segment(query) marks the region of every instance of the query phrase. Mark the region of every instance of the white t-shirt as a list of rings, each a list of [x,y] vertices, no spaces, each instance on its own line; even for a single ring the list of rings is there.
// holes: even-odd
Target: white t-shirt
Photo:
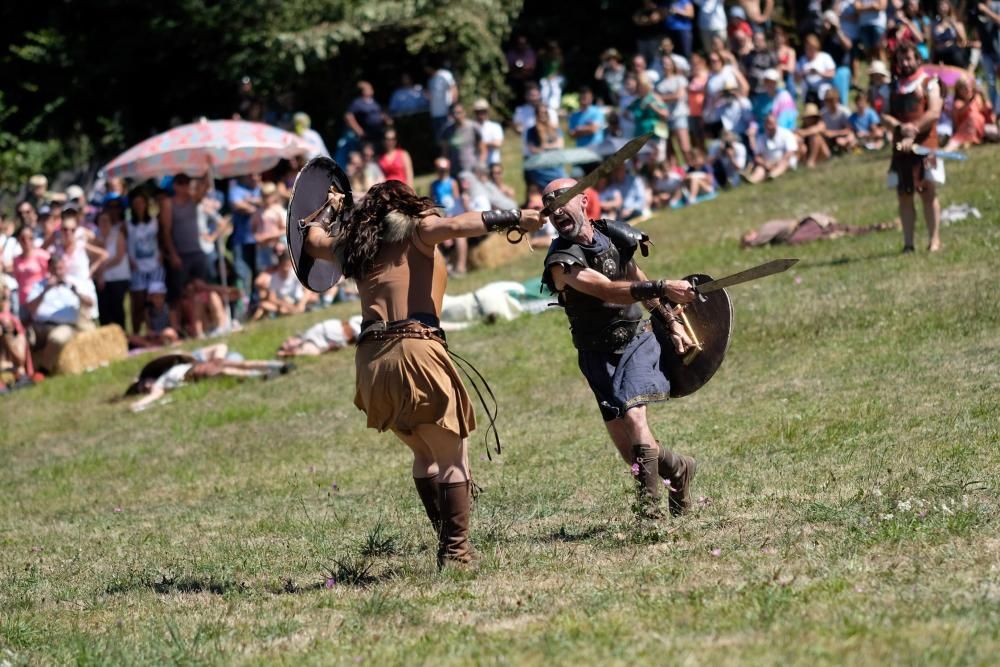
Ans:
[[[718,122],[722,107],[722,93],[727,83],[738,87],[738,80],[730,65],[725,65],[717,72],[710,74],[706,82],[703,112],[703,117],[706,122]]]
[[[496,144],[498,141],[502,143],[504,135],[502,127],[498,122],[487,120],[480,124],[480,134],[483,141],[489,144]],[[501,151],[499,148],[489,147],[487,153],[487,164],[492,165],[501,161]]]
[[[862,8],[858,13],[858,25],[862,27],[871,26],[885,28],[887,24],[887,15],[884,9],[880,10],[868,9],[869,6],[873,8],[879,4],[878,0],[861,0]]]
[[[830,55],[825,52],[819,51],[813,59],[808,61],[805,55],[799,60],[798,67],[799,72],[803,73],[805,82],[810,90],[819,90],[819,86],[829,80],[815,72],[821,72],[832,71],[836,69],[835,63]],[[808,73],[805,73],[810,69],[815,71]]]
[[[272,274],[269,288],[280,300],[291,303],[299,303],[304,297],[304,288],[294,273],[290,271],[286,277],[281,271],[277,270]]]
[[[188,372],[194,365],[190,363],[182,363],[173,366],[165,372],[154,382],[154,386],[157,386],[165,390],[172,390],[185,385],[185,377]]]
[[[65,277],[65,283],[54,287],[43,293],[44,297],[38,307],[35,317],[36,321],[57,324],[76,324],[80,318],[81,301],[77,293],[87,297],[94,302],[96,310],[96,291],[92,280],[80,280],[70,274]],[[28,301],[32,301],[44,292],[48,281],[40,280],[30,291],[28,295]],[[76,287],[76,294],[70,286]]]
[[[727,27],[727,21],[724,0],[693,0],[698,7],[698,26],[700,30],[725,31]]]
[[[445,69],[439,69],[432,76],[428,82],[428,88],[430,101],[429,106],[430,116],[438,118],[447,116],[454,101],[453,97],[451,93],[451,89],[455,84],[455,79],[451,72]]]
[[[764,132],[761,136],[758,146],[761,155],[764,160],[768,162],[773,162],[777,161],[790,152],[792,156],[789,163],[791,167],[795,167],[797,163],[797,157],[798,143],[796,137],[791,131],[781,127],[777,127],[773,138]]]
[[[21,255],[22,251],[18,240],[12,236],[9,237],[0,233],[0,268],[5,267],[9,267],[12,263],[14,258]]]
[[[158,222],[156,218],[152,218],[149,222],[141,223],[127,222],[127,245],[129,257],[133,260],[137,271],[143,273],[149,273],[159,270],[162,266],[159,248],[159,239]]]
[[[115,266],[110,266],[106,264],[102,267],[102,275],[105,281],[122,281],[131,279],[131,274],[127,250]],[[111,227],[108,237],[104,241],[104,248],[108,254],[109,261],[117,253],[119,236],[125,223],[119,223]]]

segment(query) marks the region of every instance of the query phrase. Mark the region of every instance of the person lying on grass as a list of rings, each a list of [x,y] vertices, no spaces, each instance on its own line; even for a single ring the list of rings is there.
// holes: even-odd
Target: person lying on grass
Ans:
[[[188,383],[216,377],[258,378],[267,379],[278,374],[285,374],[294,368],[289,362],[268,360],[245,360],[238,353],[230,352],[224,343],[197,349],[191,354],[172,354],[159,357],[148,363],[142,370],[139,376],[126,390],[125,397],[146,394],[129,407],[134,413],[144,410],[171,391]]]

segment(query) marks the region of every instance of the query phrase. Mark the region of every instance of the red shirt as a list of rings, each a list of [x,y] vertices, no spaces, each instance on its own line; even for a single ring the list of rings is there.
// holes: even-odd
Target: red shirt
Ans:
[[[409,184],[406,175],[405,162],[403,157],[405,152],[401,149],[395,149],[390,153],[386,153],[379,157],[378,163],[384,175],[386,180],[397,180]]]
[[[21,255],[13,259],[13,276],[18,284],[19,302],[23,307],[27,302],[29,293],[34,286],[48,275],[48,263],[50,256],[48,252],[42,249],[35,249],[30,257]]]

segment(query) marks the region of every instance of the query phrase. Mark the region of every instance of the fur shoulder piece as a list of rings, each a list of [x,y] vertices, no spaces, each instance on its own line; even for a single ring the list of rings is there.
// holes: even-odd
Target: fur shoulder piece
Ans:
[[[383,217],[382,228],[382,241],[385,243],[396,243],[409,239],[412,235],[419,221],[419,217],[406,215],[398,210],[392,210]]]

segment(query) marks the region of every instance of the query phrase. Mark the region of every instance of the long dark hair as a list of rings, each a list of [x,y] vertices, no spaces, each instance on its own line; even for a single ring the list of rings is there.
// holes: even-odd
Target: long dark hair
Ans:
[[[394,210],[410,217],[419,217],[437,206],[430,198],[418,196],[411,187],[400,181],[391,180],[372,186],[341,226],[341,238],[338,244],[338,251],[343,259],[343,272],[346,277],[363,280],[372,269],[383,239],[385,216]]]

